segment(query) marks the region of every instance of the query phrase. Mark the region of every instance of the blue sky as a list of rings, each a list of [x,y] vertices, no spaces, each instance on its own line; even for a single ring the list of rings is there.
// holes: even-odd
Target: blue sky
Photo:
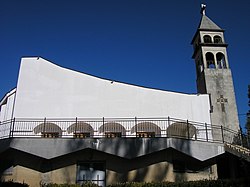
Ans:
[[[250,50],[250,39],[249,34],[250,24],[250,1],[244,0],[211,0],[207,1],[193,0],[105,0],[21,0],[0,0],[0,99],[8,91],[16,86],[20,61],[21,57],[28,56],[41,56],[61,66],[105,78],[138,85],[172,91],[188,93],[196,93],[196,78],[194,61],[191,57],[194,50],[190,44],[200,20],[200,6],[202,2],[207,4],[206,15],[218,25],[225,30],[225,38],[228,45],[228,54],[229,62],[233,75],[240,122],[244,127],[246,115],[248,108],[247,87],[250,82],[250,62],[249,58]]]

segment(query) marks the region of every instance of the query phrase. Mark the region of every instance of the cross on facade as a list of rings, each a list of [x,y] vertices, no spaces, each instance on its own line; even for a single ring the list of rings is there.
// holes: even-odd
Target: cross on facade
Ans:
[[[222,112],[225,112],[225,103],[229,102],[228,101],[228,99],[224,98],[223,95],[220,95],[220,98],[217,99],[217,103],[220,103],[221,105]]]

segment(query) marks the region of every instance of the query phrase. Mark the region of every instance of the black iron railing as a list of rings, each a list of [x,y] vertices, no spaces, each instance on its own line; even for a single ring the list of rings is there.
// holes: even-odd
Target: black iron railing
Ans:
[[[240,131],[236,131],[220,126],[185,120],[170,118],[171,117],[163,118],[138,118],[92,118],[88,119],[86,118],[64,119],[30,119],[16,118],[6,121],[0,122],[0,139],[15,137],[32,137],[55,138],[108,138],[119,137],[123,138],[128,137],[145,137],[149,138],[154,137],[171,138],[180,138],[201,141],[227,143],[232,143],[245,146],[246,147],[250,147],[250,139]]]

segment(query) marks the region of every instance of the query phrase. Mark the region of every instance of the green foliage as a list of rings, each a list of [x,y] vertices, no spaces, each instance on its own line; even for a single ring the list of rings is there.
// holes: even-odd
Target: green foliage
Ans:
[[[247,121],[245,126],[247,130],[247,134],[250,135],[250,110],[248,110],[247,117]],[[248,105],[250,108],[250,85],[248,85],[248,96],[249,102],[248,100]]]
[[[77,184],[57,184],[53,183],[45,184],[40,184],[41,187],[99,187],[98,185],[91,182],[85,182],[81,185]]]
[[[19,183],[11,181],[3,182],[0,181],[0,186],[3,187],[28,187],[30,186],[24,183]]]
[[[120,183],[112,185],[107,186],[110,187],[249,187],[249,183],[250,181],[249,179],[239,179],[237,180],[206,180],[196,181],[178,182],[173,182],[151,183],[141,183],[137,182],[125,183]]]
[[[206,180],[196,181],[176,182],[160,182],[158,183],[154,182],[150,183],[140,182],[133,182],[119,183],[107,186],[110,187],[249,187],[250,181],[250,179],[246,178],[244,179],[238,179],[218,180]],[[85,183],[81,185],[75,184],[52,184],[54,183],[46,184],[41,184],[41,187],[97,187],[99,186],[95,184],[90,182]],[[3,187],[30,187],[26,184],[17,183],[13,182],[9,181],[10,182],[0,182],[0,186]]]

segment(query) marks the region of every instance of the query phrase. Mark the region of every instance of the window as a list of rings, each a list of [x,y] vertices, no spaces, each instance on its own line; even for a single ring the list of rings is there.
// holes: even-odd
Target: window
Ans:
[[[199,74],[202,73],[204,69],[204,66],[202,61],[200,60],[198,60],[197,63],[196,67],[197,73],[197,75],[201,75]]]
[[[126,130],[121,124],[114,122],[108,122],[100,126],[98,131],[100,132],[98,133],[102,133],[105,137],[109,138],[120,137],[125,137],[126,135]]]
[[[76,132],[74,134],[74,138],[85,138],[90,137],[90,133]]]
[[[216,54],[216,57],[218,68],[222,69],[223,67],[224,69],[227,68],[224,54],[220,52]]]
[[[106,132],[105,135],[106,138],[112,138],[121,137],[122,136],[121,132]]]
[[[137,137],[144,138],[155,137],[155,132],[137,132],[136,135]]]
[[[214,43],[222,43],[222,38],[220,36],[216,35],[215,37],[214,35]]]
[[[206,35],[203,37],[204,43],[212,43],[212,40],[210,36],[208,35]]]
[[[79,121],[71,125],[67,128],[67,132],[70,134],[71,133],[73,133],[73,137],[76,138],[85,138],[90,137],[94,135],[94,131],[91,125],[87,123],[82,121]]]
[[[57,132],[42,132],[41,135],[43,138],[58,138],[59,137],[59,133]]]
[[[137,124],[131,128],[131,132],[132,134],[135,133],[136,135],[136,137],[161,137],[161,128],[155,124],[151,122],[141,122]]]
[[[216,68],[214,60],[214,56],[211,52],[207,52],[206,55],[207,68],[211,69],[215,69]]]
[[[102,187],[106,186],[105,182],[106,176],[106,172],[105,163],[99,162],[87,162],[85,163],[79,163],[77,166],[77,176],[76,178],[77,184],[81,184],[80,185],[86,182],[91,182],[96,184],[101,187]]]
[[[35,127],[33,130],[35,134],[39,134],[41,137],[46,138],[57,138],[62,136],[62,129],[57,125],[53,123],[49,122],[44,122],[46,123],[42,123]]]

